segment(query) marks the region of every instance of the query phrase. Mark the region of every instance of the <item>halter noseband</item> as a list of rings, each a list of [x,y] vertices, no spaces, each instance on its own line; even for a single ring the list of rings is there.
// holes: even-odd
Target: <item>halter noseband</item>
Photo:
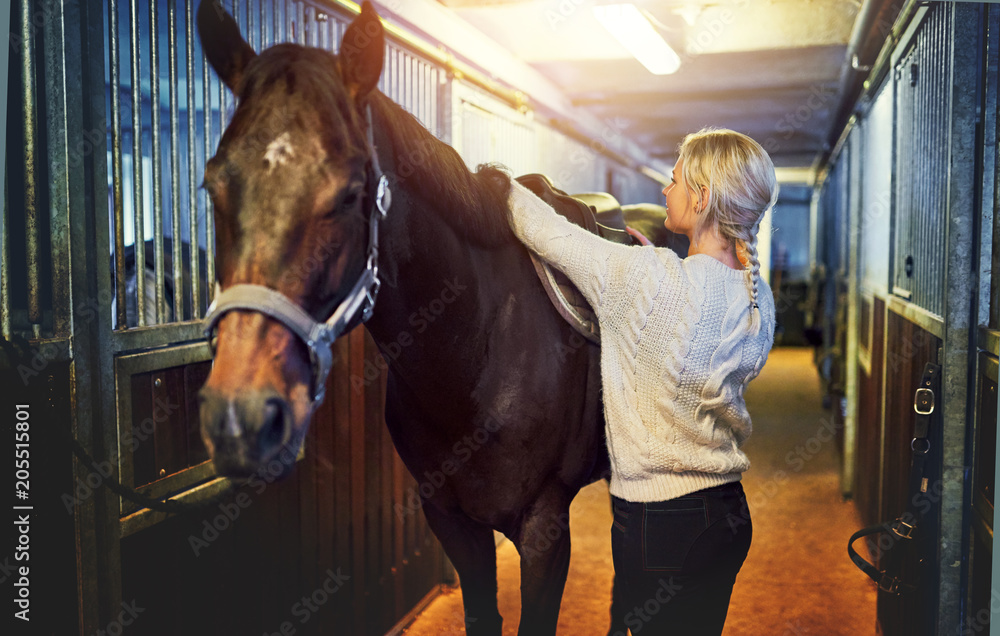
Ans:
[[[217,324],[226,313],[233,310],[247,310],[262,313],[280,322],[301,339],[308,347],[313,372],[312,401],[319,404],[324,398],[326,380],[334,361],[330,347],[360,313],[360,322],[365,322],[371,317],[381,283],[378,274],[378,223],[384,219],[391,204],[391,193],[386,176],[382,173],[375,150],[370,105],[366,109],[367,139],[371,156],[371,172],[377,185],[372,207],[369,212],[369,237],[366,266],[348,294],[337,306],[330,317],[323,323],[317,322],[303,309],[285,295],[271,288],[254,284],[236,284],[217,294],[204,320],[206,337],[211,341]]]

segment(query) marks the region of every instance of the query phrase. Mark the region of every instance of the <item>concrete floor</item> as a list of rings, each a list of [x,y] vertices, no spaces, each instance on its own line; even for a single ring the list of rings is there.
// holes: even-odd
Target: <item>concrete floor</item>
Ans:
[[[755,431],[745,447],[753,466],[743,477],[754,521],[754,541],[734,590],[724,636],[861,636],[875,633],[875,586],[850,562],[846,550],[847,539],[862,523],[852,503],[843,501],[839,488],[839,460],[831,434],[832,414],[821,409],[819,384],[809,348],[777,348],[772,353],[760,376],[750,385],[746,397]],[[603,636],[607,633],[613,568],[610,549],[610,506],[604,481],[583,489],[571,506],[572,558],[557,631],[559,636]],[[404,632],[409,636],[463,636],[461,592],[455,587],[438,596]],[[504,619],[503,636],[516,635],[519,615],[519,556],[508,541],[498,547],[499,607]]]

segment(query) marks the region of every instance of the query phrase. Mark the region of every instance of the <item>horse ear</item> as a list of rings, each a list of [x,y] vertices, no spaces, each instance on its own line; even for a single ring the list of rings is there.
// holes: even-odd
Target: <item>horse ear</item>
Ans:
[[[203,0],[198,7],[197,22],[199,36],[205,56],[224,84],[234,93],[238,91],[246,66],[256,55],[253,49],[242,37],[238,25],[222,6],[219,0]]]
[[[350,24],[343,37],[340,48],[340,63],[346,87],[353,98],[358,99],[365,96],[377,85],[383,66],[385,42],[384,31],[381,21],[371,3],[366,0],[363,4],[360,15]]]

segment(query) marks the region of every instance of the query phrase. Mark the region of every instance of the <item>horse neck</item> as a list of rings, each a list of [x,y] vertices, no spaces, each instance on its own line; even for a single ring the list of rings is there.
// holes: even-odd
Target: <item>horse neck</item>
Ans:
[[[373,113],[376,146],[382,168],[389,176],[393,187],[393,201],[381,231],[380,268],[385,273],[374,315],[366,326],[384,353],[388,343],[420,339],[420,347],[411,347],[395,360],[399,364],[406,364],[409,355],[436,347],[452,348],[457,339],[474,340],[473,335],[488,332],[496,314],[496,308],[509,293],[509,275],[500,275],[508,268],[517,268],[515,244],[496,248],[479,248],[460,236],[453,225],[443,220],[451,211],[437,201],[428,201],[416,193],[412,187],[416,178],[395,173],[400,163],[392,152],[393,145],[380,128],[377,114]],[[425,156],[429,169],[434,170],[434,159]]]

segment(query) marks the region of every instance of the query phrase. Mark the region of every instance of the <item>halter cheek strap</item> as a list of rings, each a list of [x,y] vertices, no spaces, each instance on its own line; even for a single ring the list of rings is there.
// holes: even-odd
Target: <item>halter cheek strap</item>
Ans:
[[[283,294],[271,288],[254,284],[236,284],[217,294],[204,320],[206,337],[211,341],[218,323],[227,312],[235,310],[253,311],[264,314],[280,322],[302,340],[309,350],[313,374],[311,392],[313,403],[320,403],[324,397],[326,380],[333,364],[331,345],[360,314],[360,321],[365,322],[371,317],[381,283],[378,274],[378,222],[386,217],[391,201],[391,194],[386,176],[381,172],[374,146],[370,107],[366,110],[372,177],[377,184],[372,207],[369,211],[369,237],[366,265],[355,284],[324,323],[318,322],[296,303]]]

